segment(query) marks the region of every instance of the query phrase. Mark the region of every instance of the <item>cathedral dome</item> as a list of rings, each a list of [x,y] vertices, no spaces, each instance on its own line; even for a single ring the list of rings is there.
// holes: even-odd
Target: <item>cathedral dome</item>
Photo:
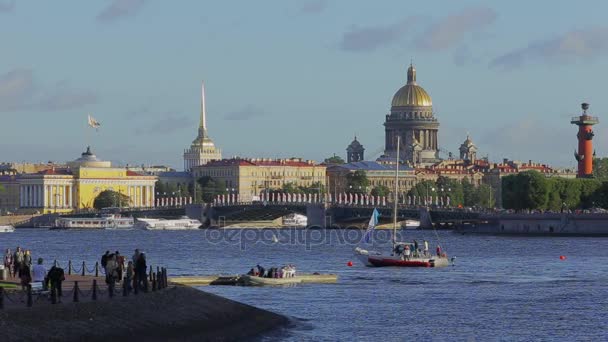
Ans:
[[[407,72],[407,84],[400,88],[395,94],[392,101],[392,107],[417,106],[428,107],[432,106],[432,99],[424,89],[416,84],[416,69],[411,64]]]

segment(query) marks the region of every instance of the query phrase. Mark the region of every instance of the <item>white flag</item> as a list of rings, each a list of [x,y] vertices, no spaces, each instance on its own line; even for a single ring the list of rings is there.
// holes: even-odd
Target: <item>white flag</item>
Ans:
[[[90,115],[88,115],[88,125],[93,128],[98,128],[102,125]]]

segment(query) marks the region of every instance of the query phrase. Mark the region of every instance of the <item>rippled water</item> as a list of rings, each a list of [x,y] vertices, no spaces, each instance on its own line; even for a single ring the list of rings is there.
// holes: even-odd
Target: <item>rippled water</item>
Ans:
[[[293,317],[294,324],[289,328],[274,333],[263,340],[367,340],[400,341],[413,339],[426,341],[465,340],[471,341],[518,340],[608,340],[608,325],[605,317],[608,300],[608,252],[605,238],[572,238],[506,237],[459,235],[445,231],[438,232],[440,240],[451,256],[456,256],[456,266],[440,269],[364,268],[352,256],[353,242],[360,238],[359,231],[322,231],[288,230],[277,232],[280,243],[271,243],[273,230],[249,230],[168,232],[130,231],[54,231],[26,229],[10,234],[0,234],[0,248],[20,246],[33,250],[34,256],[62,262],[84,260],[91,266],[107,248],[131,255],[134,248],[139,247],[147,252],[150,265],[166,265],[172,275],[236,274],[245,272],[258,262],[266,267],[294,262],[300,271],[311,272],[338,273],[339,284],[304,284],[293,287],[263,288],[231,286],[204,287],[203,290]],[[422,231],[407,231],[408,238],[436,240],[435,233]],[[387,232],[376,232],[380,245],[388,239]],[[345,265],[351,260],[355,263],[352,268]],[[565,255],[568,259],[561,261],[559,255]]]

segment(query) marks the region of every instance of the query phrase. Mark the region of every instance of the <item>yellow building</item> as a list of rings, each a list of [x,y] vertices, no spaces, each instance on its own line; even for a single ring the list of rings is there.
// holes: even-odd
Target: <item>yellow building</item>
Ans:
[[[153,207],[155,202],[154,188],[157,177],[150,175],[142,175],[124,168],[112,167],[111,162],[99,160],[88,147],[81,157],[72,162],[67,163],[67,168],[54,168],[36,173],[18,175],[19,191],[19,207],[21,212],[39,212],[43,213],[58,212],[70,212],[76,209],[86,209],[93,208],[94,199],[104,190],[112,190],[123,194],[129,197],[129,203],[119,203],[115,205],[125,207]]]
[[[241,201],[250,201],[255,199],[265,190],[275,190],[280,189],[286,184],[290,183],[296,186],[309,187],[315,184],[326,185],[326,167],[309,160],[305,161],[299,158],[283,159],[248,159],[235,158],[211,161],[204,165],[192,167],[192,173],[196,180],[204,176],[208,176],[226,187],[228,193],[235,193],[239,195]]]

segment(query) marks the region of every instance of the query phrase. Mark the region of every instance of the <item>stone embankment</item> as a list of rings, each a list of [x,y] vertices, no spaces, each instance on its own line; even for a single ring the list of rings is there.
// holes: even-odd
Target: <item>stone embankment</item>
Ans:
[[[0,310],[0,336],[2,341],[129,341],[137,340],[156,341],[176,341],[241,340],[260,335],[273,329],[288,324],[289,320],[283,316],[184,286],[171,286],[162,290],[123,297],[117,296],[109,300],[73,302],[66,300],[56,305],[46,301],[36,303],[31,307],[10,305]]]

